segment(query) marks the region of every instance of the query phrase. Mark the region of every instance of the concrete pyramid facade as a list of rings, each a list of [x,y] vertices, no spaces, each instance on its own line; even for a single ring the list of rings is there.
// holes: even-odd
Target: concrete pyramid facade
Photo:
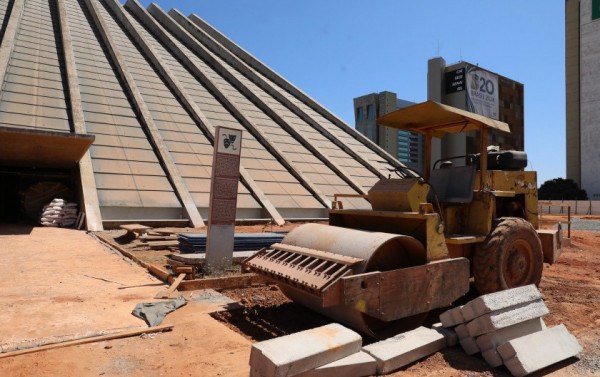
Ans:
[[[145,9],[135,0],[122,5],[116,0],[0,0],[0,17],[2,21],[0,55],[0,127],[95,135],[95,141],[74,169],[80,194],[78,199],[86,213],[88,230],[97,230],[108,224],[128,221],[189,219],[192,226],[202,226],[207,219],[214,134],[216,125],[243,129],[243,151],[241,161],[237,219],[272,219],[280,223],[286,220],[326,217],[334,194],[364,194],[379,178],[388,176],[390,169],[401,166],[397,161],[194,14],[187,18],[175,9],[167,13],[154,4]],[[367,208],[367,201],[348,199],[346,208]]]

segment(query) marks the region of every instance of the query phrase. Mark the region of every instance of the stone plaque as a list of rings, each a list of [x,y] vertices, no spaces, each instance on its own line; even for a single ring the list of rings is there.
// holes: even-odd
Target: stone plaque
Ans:
[[[232,261],[235,229],[235,222],[241,149],[242,130],[221,127],[217,127],[215,131],[215,145],[213,158],[207,238],[206,257],[206,273],[217,273],[230,266]]]

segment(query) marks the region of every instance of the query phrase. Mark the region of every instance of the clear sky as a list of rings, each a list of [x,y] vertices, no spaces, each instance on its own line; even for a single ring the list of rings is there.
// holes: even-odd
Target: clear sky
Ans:
[[[565,176],[565,90],[564,67],[564,1],[532,0],[475,1],[457,0],[404,1],[398,0],[327,0],[268,0],[170,1],[160,0],[156,3],[165,10],[176,8],[186,15],[195,13],[348,123],[354,127],[353,97],[386,90],[397,93],[398,98],[419,102],[426,100],[427,60],[440,55],[449,64],[464,60],[523,83],[525,90],[525,148],[529,158],[528,169],[537,170],[539,184],[549,179]],[[151,1],[141,1],[146,7]]]

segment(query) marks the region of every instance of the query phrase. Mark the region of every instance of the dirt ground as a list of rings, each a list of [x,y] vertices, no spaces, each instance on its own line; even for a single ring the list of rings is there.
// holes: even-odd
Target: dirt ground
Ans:
[[[6,348],[46,341],[59,337],[73,337],[84,332],[87,324],[97,332],[118,330],[124,327],[143,326],[142,322],[129,314],[135,303],[151,299],[162,286],[144,285],[159,283],[138,266],[132,264],[102,246],[85,233],[65,230],[33,228],[29,234],[0,233],[1,270],[4,288],[0,293],[0,304],[4,309],[0,313],[0,345]],[[249,372],[248,360],[251,343],[325,324],[331,321],[287,300],[274,285],[229,290],[221,292],[243,305],[238,309],[215,312],[215,308],[192,301],[182,308],[168,315],[164,323],[173,324],[175,328],[170,332],[101,342],[0,359],[0,376],[172,376],[247,376]],[[551,313],[544,318],[549,327],[562,323],[578,338],[584,349],[579,360],[574,358],[536,375],[567,376],[600,376],[600,232],[586,231],[573,231],[571,246],[565,248],[557,264],[546,266],[540,287]],[[480,356],[467,356],[460,347],[450,347],[391,375],[394,376],[510,376],[505,368],[490,369]],[[67,247],[61,255],[52,254],[65,241],[51,241],[61,235],[60,231],[77,233],[77,247]],[[74,313],[87,319],[79,322],[66,318]],[[66,305],[60,305],[63,296],[74,298]],[[119,285],[82,275],[116,281]],[[545,216],[547,227],[555,219]],[[105,260],[116,265],[111,268],[105,267]],[[142,286],[123,290],[119,286]],[[428,322],[438,320],[433,312]],[[55,322],[59,316],[66,316],[62,322]],[[100,306],[108,309],[98,315]],[[252,227],[245,231],[261,231]],[[136,297],[125,296],[124,291]]]

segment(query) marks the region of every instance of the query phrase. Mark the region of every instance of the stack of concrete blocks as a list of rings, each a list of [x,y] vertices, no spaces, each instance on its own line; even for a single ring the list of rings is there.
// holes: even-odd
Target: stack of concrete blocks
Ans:
[[[472,355],[480,352],[488,364],[493,367],[505,365],[514,376],[524,376],[578,354],[582,350],[576,339],[571,335],[563,325],[548,329],[541,318],[549,312],[538,289],[534,285],[530,285],[481,296],[460,307],[453,308],[440,315],[441,326],[456,333],[458,341],[467,354]]]
[[[361,348],[362,340],[359,334],[338,324],[332,324],[257,343],[252,346],[250,358],[251,377],[278,377],[282,376],[315,377],[335,376],[354,377],[369,376],[377,374],[386,374],[432,354],[446,347],[446,338],[440,331],[422,327]]]

